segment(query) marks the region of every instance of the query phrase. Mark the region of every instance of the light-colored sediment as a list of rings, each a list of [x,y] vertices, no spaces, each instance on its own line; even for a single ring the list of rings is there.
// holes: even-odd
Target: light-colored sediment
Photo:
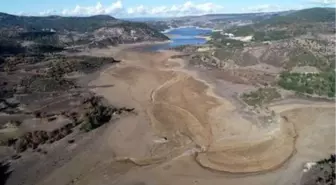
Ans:
[[[168,65],[175,62],[168,58],[173,54],[168,52],[153,54],[139,53],[133,52],[126,55],[123,64],[106,70],[103,75],[94,82],[97,85],[101,85],[102,81],[111,81],[116,83],[113,92],[107,94],[106,89],[96,90],[96,93],[101,94],[113,102],[114,96],[132,100],[136,110],[143,112],[139,116],[147,118],[146,128],[148,128],[146,140],[135,142],[136,147],[133,158],[161,157],[167,159],[166,155],[175,156],[179,153],[173,154],[174,149],[193,145],[198,150],[196,160],[203,167],[221,171],[246,173],[264,171],[276,168],[286,161],[293,154],[296,134],[293,124],[285,121],[279,116],[269,126],[261,128],[244,118],[235,110],[235,106],[230,102],[214,94],[210,85],[197,77],[194,73],[181,69],[176,64],[172,67]],[[162,144],[154,143],[154,137],[167,138],[167,142]],[[146,153],[149,147],[152,154]],[[138,151],[144,151],[141,155]],[[122,99],[121,103],[127,101]],[[125,142],[123,145],[128,146]]]
[[[176,53],[169,51],[158,53],[146,53],[100,50],[90,52],[94,55],[117,56],[122,62],[103,71],[97,79],[92,81],[92,85],[104,85],[113,83],[113,87],[94,89],[96,93],[103,96],[114,105],[132,107],[136,109],[136,114],[121,119],[107,127],[98,142],[99,148],[91,151],[97,151],[97,155],[83,154],[48,177],[40,184],[63,184],[56,180],[65,175],[76,179],[75,184],[121,184],[158,184],[162,185],[217,184],[281,185],[296,184],[305,163],[325,157],[335,150],[335,111],[334,104],[320,103],[285,103],[271,105],[270,110],[275,111],[275,116],[271,122],[259,125],[254,122],[243,117],[237,109],[235,104],[215,94],[215,87],[199,77],[195,72],[183,69],[183,61],[179,59],[168,59]],[[70,171],[64,169],[75,167],[78,163],[83,168]]]

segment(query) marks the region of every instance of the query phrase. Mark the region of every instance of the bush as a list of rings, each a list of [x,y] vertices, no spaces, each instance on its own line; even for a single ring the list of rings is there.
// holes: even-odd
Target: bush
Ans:
[[[249,26],[242,26],[228,30],[227,32],[234,34],[236,36],[246,36],[253,35],[255,32],[254,28],[252,26],[248,25]]]
[[[275,30],[271,31],[265,31],[267,32],[259,31],[254,33],[253,41],[265,41],[280,40],[284,39],[289,38],[291,37],[289,33],[286,32],[288,31],[278,30]]]
[[[245,103],[246,102],[249,105],[254,106],[259,105],[259,106],[263,104],[268,103],[275,99],[280,98],[281,96],[278,91],[274,88],[260,88],[256,91],[255,91],[248,93],[244,93],[241,97]]]
[[[24,48],[17,42],[12,40],[4,39],[0,38],[0,55],[16,55],[21,53],[25,53],[26,52],[25,48]]]
[[[94,96],[84,101],[84,103],[88,105],[83,122],[82,121],[81,129],[87,132],[91,130],[95,129],[108,122],[111,118],[114,111],[114,109],[110,107],[103,105],[101,101],[102,97],[96,97]]]
[[[297,49],[292,51],[290,56],[289,60],[286,65],[285,68],[290,69],[296,66],[311,66],[316,67],[321,70],[324,71],[329,70],[334,64],[334,60],[322,59],[322,58],[318,56],[313,54],[313,53],[302,48],[297,48]]]
[[[232,39],[226,38],[224,36],[220,39],[214,40],[212,40],[207,43],[212,44],[216,47],[219,48],[242,48],[244,46],[244,42],[239,40]]]
[[[314,94],[322,96],[335,97],[335,73],[334,71],[330,71],[328,72],[323,72],[314,74],[310,73],[306,74],[298,73],[293,73],[285,72],[280,75],[280,79],[278,82],[279,85],[285,89],[297,91],[296,92],[311,94]]]
[[[109,106],[103,104],[102,99],[101,97],[94,96],[84,100],[83,103],[87,105],[86,112],[82,119],[81,130],[83,130],[87,132],[97,128],[110,121],[112,117],[112,115],[116,114],[120,114],[123,112],[131,112],[135,109],[129,108],[124,108],[126,107],[120,108],[116,108]]]

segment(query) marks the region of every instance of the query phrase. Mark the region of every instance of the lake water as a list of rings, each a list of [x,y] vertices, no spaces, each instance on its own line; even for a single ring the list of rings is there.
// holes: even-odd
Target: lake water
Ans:
[[[181,28],[178,28],[169,30],[163,33],[166,34],[171,40],[171,42],[162,44],[157,44],[148,46],[147,47],[142,49],[149,51],[155,51],[167,49],[184,45],[199,45],[204,44],[208,41],[204,38],[200,38],[196,36],[198,36],[210,34],[213,31],[210,29],[203,29],[195,27],[185,27]]]

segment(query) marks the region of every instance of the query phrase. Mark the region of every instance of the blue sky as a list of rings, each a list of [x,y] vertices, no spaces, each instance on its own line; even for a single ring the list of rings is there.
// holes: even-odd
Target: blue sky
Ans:
[[[99,0],[29,0],[0,0],[0,11],[13,14],[34,15],[53,15],[76,16],[83,16],[101,14],[108,14],[117,17],[166,17],[190,15],[197,15],[213,13],[232,13],[255,12],[265,12],[309,8],[307,7],[324,6],[335,7],[335,0],[237,0],[233,1],[225,0]]]

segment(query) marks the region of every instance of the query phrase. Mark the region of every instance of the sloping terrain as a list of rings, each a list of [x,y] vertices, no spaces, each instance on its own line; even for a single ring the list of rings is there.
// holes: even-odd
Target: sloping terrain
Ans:
[[[0,74],[0,156],[2,164],[9,165],[9,169],[1,172],[1,183],[16,184],[34,184],[56,169],[68,161],[88,143],[84,138],[90,137],[86,133],[96,129],[127,112],[133,112],[132,108],[119,107],[113,106],[90,91],[91,88],[98,88],[88,86],[88,82],[94,78],[95,72],[104,67],[121,62],[111,57],[72,56],[43,52],[24,51],[18,54],[14,52],[21,51],[14,48],[13,52],[1,53]],[[72,148],[71,153],[63,148]],[[100,88],[113,86],[109,84]],[[74,150],[73,145],[79,146]],[[11,176],[4,176],[7,172]]]
[[[56,96],[55,92],[71,92],[81,87],[80,84],[87,83],[84,78],[80,78],[76,87],[67,87],[68,83],[62,83],[59,90],[59,82],[77,77],[82,77],[81,72],[87,73],[88,69],[97,69],[106,62],[112,61],[111,56],[115,56],[123,60],[104,70],[88,86],[94,93],[105,98],[102,104],[93,99],[88,101],[88,106],[97,105],[102,108],[87,108],[84,102],[84,115],[90,115],[87,120],[78,115],[82,129],[89,130],[96,128],[88,133],[78,132],[79,127],[73,127],[73,132],[69,135],[56,136],[52,144],[47,143],[38,145],[36,152],[29,147],[36,142],[29,135],[19,139],[15,146],[24,146],[28,141],[28,147],[18,156],[9,157],[13,150],[5,146],[1,149],[9,153],[1,153],[10,164],[12,171],[7,180],[7,184],[80,184],[133,184],[137,183],[148,184],[162,182],[166,184],[192,184],[196,182],[203,184],[233,184],[246,183],[260,185],[293,183],[300,179],[304,163],[324,157],[335,149],[333,142],[334,130],[334,107],[333,103],[313,102],[293,104],[289,102],[271,106],[266,110],[259,112],[250,111],[223,96],[216,95],[220,87],[214,86],[210,78],[203,79],[199,74],[182,67],[188,67],[187,62],[172,56],[179,54],[172,51],[153,53],[142,53],[109,49],[78,53],[74,56],[58,56],[42,58],[35,64],[33,59],[30,65],[25,63],[9,66],[8,72],[18,75],[27,71],[26,77],[40,72],[40,77],[23,79],[21,84],[27,94],[20,94],[31,99],[21,99],[24,110],[44,110],[28,117],[32,121],[22,123],[23,128],[34,128],[48,133],[61,126],[64,120],[71,122],[57,113],[65,108],[65,115],[76,110],[81,116],[82,104],[75,100]],[[17,123],[4,124],[3,132],[12,132]],[[111,113],[114,124],[101,124],[101,120]],[[125,106],[135,108],[133,113],[119,119],[119,113],[131,111],[134,109],[116,108]],[[311,134],[317,130],[326,134],[321,139],[318,134]],[[46,98],[37,95],[38,99],[29,96],[36,94],[47,94]],[[49,84],[51,79],[55,85],[37,85],[42,82]],[[10,86],[17,81],[11,81],[4,86]],[[6,98],[4,102],[6,106],[11,99]],[[77,94],[74,98],[82,99],[82,95]],[[19,111],[9,106],[6,110]],[[4,61],[17,61],[6,57]],[[211,70],[207,72],[218,78]],[[54,112],[53,116],[43,113]],[[93,56],[105,56],[105,58],[97,58]],[[280,178],[285,176],[290,177],[285,180]],[[32,63],[40,67],[31,67]],[[105,108],[112,103],[112,108]],[[33,138],[40,134],[33,133]],[[92,56],[77,56],[82,54]]]
[[[206,28],[220,29],[232,27],[233,26],[250,24],[255,21],[267,19],[271,17],[284,14],[288,12],[273,12],[269,13],[245,13],[239,14],[241,13],[229,14],[212,14],[196,16],[188,16],[172,18],[168,18],[157,20],[150,20],[144,21],[152,27],[161,31],[168,30],[166,29],[187,26],[196,26]]]
[[[183,61],[179,59],[168,59],[173,53],[148,53],[126,52],[117,55],[125,60],[119,65],[106,69],[92,84],[100,86],[113,80],[115,87],[94,89],[95,93],[104,96],[110,102],[116,105],[126,103],[137,110],[137,114],[119,121],[116,125],[105,130],[99,145],[107,150],[98,156],[109,156],[103,159],[94,155],[89,159],[94,161],[94,167],[83,166],[77,171],[74,167],[88,157],[86,155],[80,156],[53,173],[40,184],[56,184],[70,182],[72,178],[78,184],[108,184],[112,181],[116,184],[156,184],[161,181],[165,184],[224,184],[253,184],[257,185],[280,184],[291,184],[300,180],[304,163],[324,157],[334,150],[335,146],[333,141],[334,131],[334,105],[330,103],[316,102],[298,103],[290,102],[271,105],[267,114],[257,113],[243,114],[236,104],[213,93],[216,88],[192,71],[182,69]],[[318,137],[320,131],[326,134],[324,138]],[[110,55],[110,50],[104,50],[105,55]],[[70,178],[61,178],[66,175]],[[98,51],[99,55],[104,52]],[[312,133],[318,130],[316,134]]]
[[[227,79],[238,79],[234,81],[243,84],[249,84],[257,88],[267,88],[270,86],[279,90],[283,98],[289,95],[288,89],[297,96],[302,96],[331,99],[335,96],[335,50],[334,22],[335,14],[335,9],[331,8],[314,8],[296,11],[257,21],[253,24],[242,26],[238,26],[213,33],[208,45],[203,47],[199,47],[193,50],[191,46],[186,47],[184,51],[190,50],[189,54],[182,58],[189,60],[190,66],[214,70],[220,70],[227,75]],[[236,93],[242,94],[239,90]]]
[[[310,22],[331,22],[335,20],[335,8],[309,8],[311,9],[307,9],[296,11],[294,11],[285,15],[279,16],[265,20],[260,22],[260,24],[268,24],[277,25],[279,26],[283,24],[289,24]]]
[[[296,24],[290,22],[283,33],[279,24],[266,26],[265,34],[233,38],[223,32],[217,32],[206,46],[184,46],[178,49],[182,51],[142,52],[132,50],[133,45],[106,47],[120,43],[131,43],[141,41],[165,40],[162,34],[141,23],[124,22],[108,16],[97,16],[82,18],[74,17],[68,18],[55,16],[45,17],[19,17],[6,14],[0,14],[2,40],[0,46],[0,161],[1,183],[8,185],[25,184],[30,185],[95,185],[99,184],[136,185],[242,184],[257,185],[310,185],[334,180],[334,168],[330,168],[333,158],[313,167],[310,163],[327,157],[335,151],[335,109],[334,98],[335,94],[334,45],[333,34],[322,26],[330,23],[329,12],[317,14],[321,17],[308,21],[315,9],[275,15],[269,19],[268,14],[259,18],[259,14],[227,15],[233,19],[251,21],[251,16],[261,22],[279,17],[299,16],[293,19],[309,25],[302,33],[292,34]],[[245,36],[245,30],[255,32],[255,24],[248,27],[237,27],[236,34]],[[223,15],[206,15],[210,19],[223,17]],[[308,33],[320,29],[319,35]],[[187,17],[179,21],[190,20],[195,17]]]
[[[254,40],[262,41],[273,40],[279,40],[292,37],[297,36],[303,35],[309,33],[315,34],[316,33],[330,33],[330,34],[335,32],[335,8],[310,8],[312,9],[307,9],[290,12],[284,15],[280,15],[272,17],[268,19],[260,20],[255,21],[253,24],[244,26],[238,26],[225,30],[227,33],[232,33],[236,36],[243,36],[254,35]]]
[[[132,43],[146,41],[159,41],[170,40],[165,35],[143,23],[130,22],[119,20],[107,15],[101,15],[89,17],[72,17],[50,16],[46,17],[18,16],[0,13],[0,38],[8,38],[20,41],[30,45],[34,43],[48,45],[65,47],[74,46],[103,47],[125,43]]]
[[[97,90],[96,93],[103,95],[111,101],[116,101],[113,96],[109,97],[108,94],[119,94],[124,91],[129,93],[137,107],[145,110],[145,114],[138,115],[150,118],[150,125],[154,129],[156,137],[163,138],[166,140],[161,143],[150,142],[150,156],[153,158],[158,157],[162,160],[178,155],[176,148],[190,146],[194,146],[196,151],[200,152],[197,158],[201,165],[217,170],[231,172],[246,172],[261,171],[273,168],[277,166],[287,159],[292,154],[295,132],[291,126],[275,120],[269,127],[261,128],[257,129],[256,125],[246,120],[236,113],[232,104],[215,96],[204,82],[200,81],[190,74],[177,71],[162,70],[157,71],[162,64],[152,61],[145,54],[140,58],[148,58],[149,62],[142,61],[140,66],[134,61],[130,61],[117,68],[105,73],[96,83],[101,84],[108,79],[113,79],[121,82],[118,89],[105,89]],[[255,159],[243,160],[247,155],[251,157],[255,154]],[[139,153],[134,153],[131,157],[138,160]],[[144,93],[150,93],[149,99],[142,97]],[[146,79],[158,79],[145,84]],[[132,150],[142,150],[140,149],[145,143]],[[276,147],[278,151],[276,157],[273,152]],[[145,159],[149,157],[147,153],[141,158]],[[212,164],[208,161],[217,161],[216,164]],[[260,166],[256,163],[265,163],[264,166]],[[141,54],[133,54],[134,57]],[[263,151],[263,155],[259,155],[261,151]],[[237,164],[240,160],[242,165]],[[229,160],[219,162],[218,160]],[[230,165],[231,161],[234,165]],[[139,81],[139,78],[144,80]]]

